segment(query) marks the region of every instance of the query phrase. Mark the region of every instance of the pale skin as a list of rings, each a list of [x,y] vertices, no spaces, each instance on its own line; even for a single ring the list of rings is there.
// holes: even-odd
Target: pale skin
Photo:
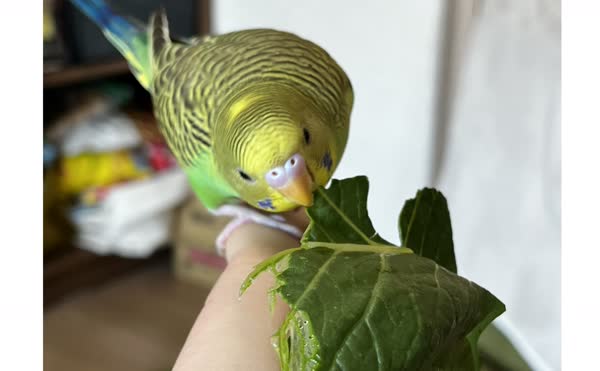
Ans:
[[[272,314],[269,310],[267,291],[274,285],[273,277],[268,274],[261,275],[240,299],[238,295],[241,284],[246,277],[258,263],[278,252],[299,246],[299,241],[284,232],[256,224],[245,224],[234,230],[225,243],[227,266],[212,289],[205,304],[191,330],[173,369],[175,371],[217,370],[228,371],[279,370],[279,362],[272,346],[270,338],[280,326],[289,309],[285,303],[278,301]],[[303,230],[309,225],[305,210],[302,208],[284,215],[288,221]]]

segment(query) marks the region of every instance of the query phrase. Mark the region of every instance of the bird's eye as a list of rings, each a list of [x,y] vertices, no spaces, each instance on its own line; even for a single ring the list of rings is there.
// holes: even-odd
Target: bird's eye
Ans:
[[[243,170],[239,169],[238,168],[238,173],[242,179],[243,179],[248,182],[253,182],[254,180],[246,173]]]
[[[303,132],[304,140],[306,144],[310,144],[311,139],[310,132],[305,128],[304,127]]]

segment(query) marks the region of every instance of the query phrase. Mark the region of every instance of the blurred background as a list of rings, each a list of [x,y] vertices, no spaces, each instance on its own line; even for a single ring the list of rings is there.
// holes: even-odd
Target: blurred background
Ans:
[[[340,63],[352,80],[356,96],[347,151],[335,178],[366,174],[370,179],[369,212],[377,230],[388,240],[399,242],[396,219],[404,201],[424,186],[434,186],[446,194],[451,212],[459,273],[490,290],[506,304],[507,311],[481,339],[486,370],[560,370],[560,0],[369,1],[183,0],[111,0],[118,11],[145,21],[158,6],[165,5],[173,34],[184,36],[266,27],[294,32],[321,45]],[[228,220],[212,217],[191,195],[186,181],[157,130],[149,97],[129,73],[126,64],[95,26],[66,1],[44,0],[44,368],[48,370],[169,370],[195,318],[225,262],[214,253],[214,238]]]

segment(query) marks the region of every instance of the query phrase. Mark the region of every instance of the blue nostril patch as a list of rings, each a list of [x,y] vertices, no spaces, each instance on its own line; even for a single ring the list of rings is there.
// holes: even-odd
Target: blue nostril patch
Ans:
[[[333,161],[331,157],[329,152],[326,152],[322,159],[321,163],[323,167],[324,167],[329,171],[330,171],[333,163]]]
[[[270,198],[269,198],[262,200],[258,201],[258,206],[264,209],[267,209],[273,210],[277,209],[273,206],[272,201]]]

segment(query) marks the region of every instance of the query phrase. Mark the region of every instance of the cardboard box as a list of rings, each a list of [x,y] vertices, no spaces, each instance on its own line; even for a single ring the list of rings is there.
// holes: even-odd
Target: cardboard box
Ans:
[[[217,217],[209,213],[196,197],[192,197],[184,203],[178,214],[174,228],[174,268],[176,277],[184,281],[207,286],[212,286],[226,265],[225,259],[217,254],[215,246],[215,241],[218,235],[232,218],[225,217]]]

